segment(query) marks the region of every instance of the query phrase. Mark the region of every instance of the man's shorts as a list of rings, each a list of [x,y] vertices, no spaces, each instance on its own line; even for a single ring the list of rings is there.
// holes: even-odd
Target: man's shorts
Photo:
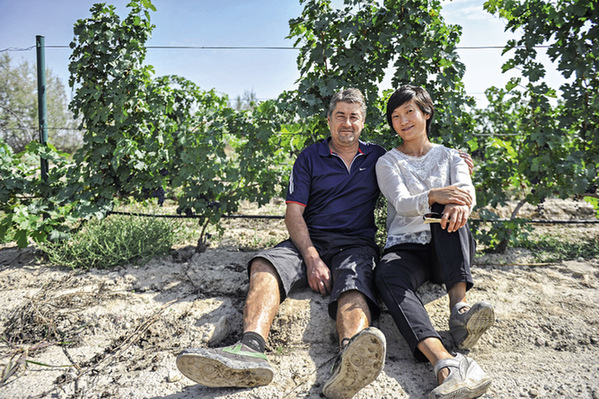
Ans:
[[[357,290],[366,296],[372,319],[376,319],[380,314],[374,283],[374,269],[378,260],[379,252],[373,240],[365,237],[358,237],[335,234],[310,234],[313,245],[318,251],[322,260],[331,270],[333,285],[328,308],[330,316],[335,320],[337,311],[337,300],[342,293],[351,290]],[[296,289],[308,286],[307,269],[300,252],[289,238],[272,248],[262,251],[248,262],[248,274],[254,258],[263,258],[269,261],[276,269],[280,278],[281,302],[285,299],[289,293]]]

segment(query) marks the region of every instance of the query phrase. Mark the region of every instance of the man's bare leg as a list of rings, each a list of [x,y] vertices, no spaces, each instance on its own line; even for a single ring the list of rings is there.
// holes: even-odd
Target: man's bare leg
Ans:
[[[370,325],[371,319],[370,310],[364,295],[358,291],[352,290],[344,293],[339,297],[336,324],[340,346],[342,346],[343,340],[351,338]]]
[[[376,379],[384,365],[386,354],[386,341],[383,333],[374,327],[370,327],[371,315],[366,299],[359,291],[352,290],[344,293],[338,298],[337,329],[342,349],[333,367],[332,375],[323,387],[323,393],[327,398],[336,399],[353,397],[356,393]]]
[[[452,287],[448,290],[449,303],[450,312],[456,304],[460,302],[466,302],[466,282],[459,282]]]
[[[215,387],[250,387],[270,384],[274,376],[274,371],[268,362],[266,356],[263,352],[266,340],[273,320],[279,307],[280,297],[278,275],[274,268],[268,261],[258,258],[252,262],[250,273],[250,286],[244,310],[244,335],[241,342],[229,347],[219,348],[194,348],[183,351],[177,358],[177,366],[182,373],[194,381],[206,386]]]
[[[267,340],[271,326],[280,304],[280,294],[278,273],[270,262],[261,258],[257,258],[252,262],[250,274],[250,283],[249,290],[244,309],[244,332],[253,332],[257,333]]]

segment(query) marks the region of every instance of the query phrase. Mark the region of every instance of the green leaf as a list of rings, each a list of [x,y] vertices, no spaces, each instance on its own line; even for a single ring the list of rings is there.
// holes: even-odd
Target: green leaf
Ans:
[[[28,240],[27,231],[25,230],[18,230],[14,233],[14,237],[17,244],[19,248],[26,248],[28,245]]]

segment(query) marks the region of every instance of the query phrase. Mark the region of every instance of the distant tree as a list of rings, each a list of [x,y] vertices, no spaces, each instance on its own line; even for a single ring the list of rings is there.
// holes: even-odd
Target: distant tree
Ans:
[[[238,111],[243,110],[252,110],[256,108],[258,101],[254,90],[249,91],[245,90],[243,96],[237,96],[234,101],[232,105],[233,108]]]
[[[35,66],[25,61],[13,68],[11,57],[5,53],[0,55],[0,139],[4,140],[15,152],[21,152],[30,141],[39,140],[38,120],[37,74]],[[81,135],[76,129],[76,124],[73,119],[72,114],[68,109],[65,87],[58,77],[54,76],[50,69],[46,69],[48,124],[48,131],[49,141],[62,151],[73,152],[81,144]]]

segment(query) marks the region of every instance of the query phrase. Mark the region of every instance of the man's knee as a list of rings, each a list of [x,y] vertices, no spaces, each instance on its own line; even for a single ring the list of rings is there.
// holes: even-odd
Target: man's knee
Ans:
[[[368,310],[368,303],[365,295],[359,291],[354,289],[346,291],[341,294],[338,299],[338,306],[339,310],[344,311],[357,309]]]
[[[282,281],[276,269],[271,262],[264,258],[255,258],[250,265],[250,292],[267,292],[271,295],[278,295],[280,301],[281,301],[283,289],[282,285]]]
[[[371,313],[366,296],[357,290],[350,290],[341,294],[338,299],[337,304],[338,304],[336,317],[337,321],[342,323],[347,322],[364,327],[369,326],[371,321]]]
[[[265,273],[273,275],[278,281],[278,273],[274,266],[271,262],[264,258],[255,258],[250,265],[250,279],[259,273]]]

